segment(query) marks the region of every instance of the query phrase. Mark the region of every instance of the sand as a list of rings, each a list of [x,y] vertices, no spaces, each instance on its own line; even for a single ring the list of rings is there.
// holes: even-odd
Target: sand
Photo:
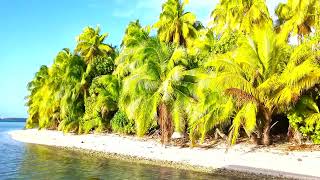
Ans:
[[[100,135],[96,134],[80,135],[66,134],[56,131],[30,129],[32,130],[20,130],[8,132],[12,138],[22,142],[69,148],[74,148],[94,151],[139,159],[144,159],[159,162],[168,162],[182,166],[189,166],[200,167],[209,171],[214,172],[222,170],[238,172],[242,172],[267,175],[278,177],[301,179],[320,179],[320,151],[290,152],[285,151],[274,148],[258,148],[253,145],[243,143],[227,148],[225,144],[220,144],[212,148],[207,149],[203,148],[183,148],[172,146],[167,147],[152,139],[143,139],[127,136],[121,136],[113,134],[104,134]]]

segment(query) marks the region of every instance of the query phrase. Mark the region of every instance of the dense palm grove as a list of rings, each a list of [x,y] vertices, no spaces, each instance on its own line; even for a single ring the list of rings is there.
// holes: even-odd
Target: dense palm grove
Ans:
[[[235,144],[239,136],[253,138],[260,144],[268,145],[272,143],[270,132],[274,124],[273,118],[281,115],[280,121],[289,121],[288,135],[299,142],[305,140],[320,144],[320,112],[319,108],[320,60],[320,0],[290,0],[285,4],[280,3],[276,9],[277,19],[274,23],[264,0],[222,0],[211,13],[212,21],[205,28],[193,13],[184,11],[187,1],[175,0],[167,0],[163,5],[159,20],[152,26],[142,27],[138,21],[131,22],[126,29],[120,49],[104,43],[108,35],[101,33],[99,28],[86,27],[78,37],[75,50],[63,49],[56,57],[52,66],[42,66],[28,86],[30,93],[27,104],[29,115],[26,128],[36,127],[77,133],[112,132],[142,136],[160,131],[162,143],[168,143],[173,135],[188,136],[192,145],[203,142],[207,137],[217,132],[222,136],[228,133],[228,143]],[[297,38],[297,44],[289,44],[289,38]],[[151,35],[152,28],[157,30],[157,35]]]

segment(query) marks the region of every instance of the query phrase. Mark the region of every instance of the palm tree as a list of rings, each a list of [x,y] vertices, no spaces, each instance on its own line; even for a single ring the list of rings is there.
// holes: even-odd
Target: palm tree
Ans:
[[[150,29],[146,28],[142,28],[141,24],[140,24],[139,20],[135,20],[137,21],[130,22],[125,31],[125,34],[122,41],[121,47],[124,48],[130,48],[138,46],[142,42],[148,39],[149,37],[149,33]]]
[[[265,0],[220,0],[220,2],[212,12],[210,16],[214,19],[210,24],[218,34],[220,34],[228,30],[235,31],[239,30],[246,33],[250,33],[253,27],[257,26],[262,29],[272,27],[272,20],[265,2]]]
[[[298,35],[298,40],[300,44],[303,37],[311,33],[313,28],[317,28],[316,27],[319,22],[320,14],[320,2],[317,0],[299,0],[295,1],[291,0],[288,0],[287,4],[280,3],[276,9],[276,13],[278,17],[278,23],[277,27],[280,33],[281,40],[286,42],[291,35]]]
[[[189,60],[185,58],[185,50],[182,48],[175,49],[171,46],[160,42],[157,38],[152,38],[147,47],[145,47],[142,55],[144,64],[133,70],[131,74],[123,80],[123,88],[120,100],[120,108],[124,110],[130,119],[134,119],[135,121],[138,136],[144,135],[149,129],[157,124],[157,120],[159,121],[162,137],[162,142],[166,144],[169,140],[173,131],[172,126],[172,121],[174,121],[175,130],[179,132],[183,132],[185,120],[185,110],[193,99],[192,91],[190,91],[194,84],[194,78],[190,71],[186,69]]]
[[[121,51],[119,55],[115,60],[115,64],[117,67],[114,72],[114,74],[121,78],[122,78],[130,74],[132,70],[144,63],[142,61],[143,58],[144,59],[141,55],[144,50],[144,47],[150,42],[150,38],[149,35],[150,29],[146,28],[142,28],[138,20],[135,22],[131,22],[128,26],[125,32],[121,47],[122,47]],[[141,60],[141,61],[137,61],[137,60]]]
[[[291,55],[291,49],[288,45],[278,43],[272,30],[267,30],[255,29],[252,38],[248,37],[239,42],[239,48],[231,52],[213,57],[208,60],[206,66],[214,69],[217,77],[211,78],[211,86],[217,87],[232,97],[236,102],[237,112],[233,119],[230,134],[230,142],[234,144],[238,136],[240,127],[243,126],[246,133],[250,135],[254,130],[258,129],[261,123],[263,136],[262,143],[266,145],[270,144],[269,134],[272,117],[275,113],[284,112],[297,102],[302,92],[313,87],[320,79],[320,67],[318,62],[319,56],[319,47],[313,46],[319,43],[318,39],[306,42],[295,48]],[[262,117],[257,118],[260,113]]]
[[[49,75],[48,74],[48,67],[44,65],[43,65],[35,75],[34,79],[30,82],[28,84],[28,91],[31,93],[26,97],[27,101],[26,105],[28,106],[28,117],[26,123],[26,128],[33,128],[39,126],[39,118],[40,120],[39,113],[40,115],[39,108],[40,102],[41,100],[39,94],[40,90],[44,87]]]
[[[113,47],[109,45],[104,43],[104,40],[108,37],[107,33],[100,35],[100,30],[99,26],[94,29],[91,27],[87,27],[83,30],[82,34],[79,35],[77,39],[77,43],[78,43],[75,49],[75,53],[79,53],[85,60],[88,65],[95,57],[100,56],[107,56],[111,55],[114,51]]]
[[[201,139],[201,143],[203,143],[208,132],[212,131],[215,127],[220,129],[225,127],[230,124],[230,118],[234,115],[235,111],[235,107],[234,103],[232,99],[226,96],[224,96],[223,92],[219,92],[215,87],[203,87],[202,83],[207,84],[205,80],[199,81],[199,89],[197,90],[198,102],[194,104],[191,108],[189,119],[189,127],[190,131],[189,135],[191,142],[191,146],[195,145],[195,140],[200,137]],[[209,76],[205,79],[208,80]]]
[[[46,128],[55,129],[63,118],[61,115],[61,101],[62,97],[65,92],[65,88],[63,83],[65,79],[64,75],[70,58],[73,56],[69,49],[64,49],[60,52],[59,52],[54,61],[54,64],[49,68],[43,66],[39,73],[46,75],[46,79],[41,81],[42,84],[39,88],[33,89],[32,96],[34,102],[28,106],[32,109],[37,110],[30,114],[30,116],[34,114],[38,116],[38,122],[39,128]]]
[[[161,41],[166,42],[171,42],[177,45],[187,46],[191,41],[197,37],[197,29],[195,28],[196,22],[196,18],[194,14],[190,12],[185,12],[184,9],[186,2],[182,2],[181,0],[167,0],[162,7],[162,13],[160,14],[160,18],[158,22],[153,26],[158,29],[158,36]]]
[[[61,77],[60,83],[62,84],[62,88],[60,92],[61,96],[60,104],[61,114],[61,121],[59,125],[58,129],[67,132],[77,132],[79,129],[79,122],[83,115],[85,110],[84,103],[84,93],[81,82],[84,72],[85,74],[86,66],[85,61],[81,57],[77,55],[73,55],[68,57],[65,61],[64,73]]]

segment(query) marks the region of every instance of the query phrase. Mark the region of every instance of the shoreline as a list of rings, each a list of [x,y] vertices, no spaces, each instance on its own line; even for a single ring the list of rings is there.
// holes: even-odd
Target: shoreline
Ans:
[[[121,160],[182,169],[225,175],[233,175],[245,177],[268,177],[306,179],[320,179],[320,172],[317,167],[320,162],[320,151],[288,152],[271,147],[261,148],[253,145],[241,143],[229,148],[223,144],[219,144],[214,147],[209,149],[199,148],[182,148],[174,146],[163,146],[153,139],[145,139],[128,136],[123,136],[112,134],[96,134],[78,135],[66,134],[56,131],[30,129],[32,130],[18,130],[9,132],[10,136],[15,140],[27,143],[38,144],[79,151],[87,153]]]

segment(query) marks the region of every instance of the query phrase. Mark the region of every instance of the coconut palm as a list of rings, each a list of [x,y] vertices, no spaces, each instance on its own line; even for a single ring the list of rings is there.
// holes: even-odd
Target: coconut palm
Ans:
[[[197,138],[201,138],[201,143],[203,143],[208,132],[212,131],[214,128],[225,127],[230,124],[230,120],[235,112],[235,106],[232,98],[223,95],[223,92],[217,91],[215,87],[209,87],[205,88],[201,87],[198,91],[197,95],[199,99],[197,103],[191,107],[189,119],[189,127],[190,131],[189,135],[191,142],[191,146],[194,145]],[[206,83],[206,81],[202,81],[202,83]]]
[[[132,70],[144,63],[142,61],[142,59],[144,59],[141,55],[144,50],[144,46],[145,47],[149,45],[145,45],[151,42],[149,35],[149,31],[151,31],[147,28],[142,28],[138,20],[137,22],[131,22],[128,26],[125,32],[125,34],[122,43],[122,47],[121,51],[119,55],[115,60],[115,64],[117,67],[115,70],[114,74],[118,76],[119,77],[124,77],[130,74]]]
[[[147,28],[142,28],[141,24],[140,24],[139,20],[135,20],[137,21],[130,22],[125,31],[125,34],[122,41],[121,47],[124,48],[136,47],[137,46],[149,38],[149,31],[150,31],[147,26]]]
[[[81,57],[77,55],[73,55],[68,59],[66,63],[65,72],[63,75],[63,79],[61,82],[63,85],[63,95],[60,103],[62,121],[60,123],[58,129],[68,132],[72,131],[77,133],[79,126],[79,122],[82,117],[84,113],[84,93],[81,82],[84,72],[85,74],[86,66],[85,61]]]
[[[100,56],[107,56],[111,55],[114,51],[113,47],[109,45],[104,43],[105,39],[108,37],[108,33],[102,34],[100,34],[100,30],[99,26],[94,29],[91,27],[86,27],[81,34],[77,37],[77,45],[75,49],[75,53],[79,53],[85,60],[88,65],[95,57]]]
[[[298,35],[298,41],[301,42],[302,38],[306,35],[310,34],[312,32],[312,28],[316,28],[319,23],[320,13],[320,2],[317,0],[288,0],[287,4],[280,3],[276,9],[276,13],[278,17],[278,23],[277,27],[280,33],[281,41],[287,41],[290,36]]]
[[[222,55],[212,57],[205,66],[215,68],[216,76],[212,81],[212,86],[218,87],[226,93],[233,97],[238,108],[233,120],[230,133],[230,142],[234,144],[238,136],[241,125],[249,136],[254,130],[258,130],[261,123],[263,136],[262,143],[266,145],[270,143],[269,133],[272,117],[275,113],[284,112],[298,100],[302,91],[312,88],[320,79],[320,67],[318,61],[320,51],[313,46],[319,42],[316,40],[306,42],[294,50],[290,56],[290,47],[277,43],[274,33],[270,30],[265,30],[255,29],[253,38],[245,39],[240,43],[240,47],[233,51]],[[262,114],[261,118],[258,114]]]
[[[64,75],[69,61],[73,56],[69,49],[65,49],[59,52],[54,61],[53,65],[49,68],[44,67],[40,70],[41,74],[46,74],[46,77],[45,81],[42,80],[42,86],[34,90],[33,100],[34,98],[33,105],[28,105],[31,107],[35,106],[37,110],[37,114],[39,118],[38,121],[39,128],[50,128],[55,129],[58,125],[62,119],[61,114],[61,100],[63,95],[65,91],[64,83],[65,79]],[[44,73],[41,71],[46,71],[46,73]],[[34,113],[30,113],[31,116]]]
[[[109,45],[104,43],[105,39],[109,36],[108,35],[107,33],[100,35],[100,30],[99,26],[94,29],[91,27],[86,27],[83,31],[77,38],[77,45],[75,49],[75,53],[79,53],[81,57],[85,59],[87,66],[86,71],[83,75],[81,82],[83,91],[85,99],[88,95],[89,87],[95,73],[94,68],[96,68],[91,66],[97,66],[97,61],[102,62],[102,61],[107,62],[112,62],[112,65],[109,63],[113,71],[113,62],[117,54],[113,47]],[[108,68],[110,67],[105,67]],[[104,74],[99,74],[102,75]]]
[[[165,44],[154,38],[152,38],[153,44],[149,43],[145,50],[143,55],[145,64],[137,68],[127,77],[123,81],[123,88],[120,100],[120,107],[128,113],[128,117],[136,121],[137,134],[140,136],[144,135],[151,127],[156,125],[158,119],[162,133],[162,142],[167,143],[172,133],[172,121],[174,121],[176,131],[182,132],[184,127],[183,124],[185,119],[184,114],[184,110],[193,99],[191,88],[194,86],[194,78],[186,68],[188,61],[185,57],[185,50],[181,48],[175,49],[171,46]]]
[[[187,46],[191,41],[197,37],[196,21],[196,17],[193,13],[189,12],[185,12],[184,8],[186,3],[179,0],[167,0],[162,7],[162,13],[160,14],[160,18],[158,22],[153,26],[158,29],[158,36],[161,41],[166,42],[171,42],[177,45]]]
[[[48,78],[48,67],[44,65],[43,65],[35,75],[34,79],[30,82],[28,84],[28,91],[31,93],[25,98],[27,98],[27,102],[26,104],[28,107],[28,117],[26,123],[26,128],[33,128],[38,126],[39,124],[39,116],[40,112],[39,111],[39,107],[41,100],[39,94],[40,90],[45,86],[45,83]]]
[[[218,34],[222,33],[227,30],[235,31],[238,30],[242,31],[246,33],[250,33],[253,27],[257,26],[262,29],[272,27],[272,20],[265,2],[265,0],[220,0],[219,4],[216,7],[212,12],[210,16],[214,19],[210,24]]]

